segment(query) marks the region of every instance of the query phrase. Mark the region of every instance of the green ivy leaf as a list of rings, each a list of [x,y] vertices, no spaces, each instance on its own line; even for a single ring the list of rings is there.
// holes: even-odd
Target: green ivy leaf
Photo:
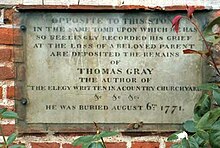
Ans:
[[[218,105],[220,105],[220,90],[219,89],[217,90],[213,90],[213,96]]]
[[[202,130],[198,130],[197,132],[198,136],[204,140],[205,141],[209,139],[209,135],[206,131]]]
[[[218,85],[217,85],[213,83],[205,83],[207,84],[203,84],[197,87],[201,90],[211,90],[218,89]]]
[[[220,36],[216,37],[218,38],[213,38],[215,39],[211,42],[215,45],[218,44],[220,41]]]
[[[207,125],[209,119],[210,113],[210,111],[208,112],[201,118],[197,124],[197,129],[200,129],[211,128],[211,125]]]
[[[114,136],[118,134],[118,132],[107,131],[103,131],[99,134],[97,134],[93,136],[94,135],[83,136],[76,139],[72,142],[72,145],[75,146],[82,145],[82,148],[87,148],[92,145],[92,146],[100,146],[99,142],[96,141],[100,140],[103,137],[107,137]],[[96,147],[98,148],[100,147]]]
[[[210,110],[211,106],[211,100],[209,96],[210,95],[204,94],[202,96],[196,104],[194,108],[194,114],[199,118],[197,119],[195,118],[196,121],[199,119],[206,113]]]
[[[100,142],[94,142],[90,144],[88,148],[104,148],[103,144]]]
[[[113,131],[103,131],[98,135],[101,137],[109,137],[118,135],[120,133]]]
[[[101,138],[114,136],[118,134],[118,132],[112,131],[103,131],[99,134],[96,134],[94,137],[94,141],[97,141],[101,139]]]
[[[210,132],[210,135],[209,139],[211,147],[216,148],[220,148],[220,129],[218,130],[212,130],[214,131]]]
[[[89,144],[94,140],[94,136],[90,135],[86,136],[83,136],[78,138],[73,141],[72,145],[75,146],[81,145],[84,144],[88,144],[89,142]]]
[[[3,108],[1,109],[0,110],[0,114],[1,114],[6,111],[7,111],[7,108]]]
[[[173,141],[178,139],[178,136],[177,135],[182,132],[177,132],[172,134],[168,137],[167,141]]]
[[[217,120],[213,125],[211,128],[213,130],[220,130],[220,120]]]
[[[213,35],[205,35],[205,37],[206,41],[210,42],[214,44],[215,41],[214,40],[219,36],[215,34],[211,34]]]
[[[220,147],[220,141],[219,143],[220,139],[220,120],[217,120],[213,125],[211,129],[211,133],[210,131],[209,136],[210,134],[209,138],[210,144],[213,148],[216,147]]]
[[[27,148],[23,145],[13,145],[8,148]]]
[[[94,143],[92,142],[88,142],[90,143],[86,143],[82,144],[82,148],[88,148],[91,143]]]
[[[197,133],[193,135],[194,139],[195,139],[199,146],[204,142],[204,141],[205,140],[198,136],[198,133]]]
[[[192,135],[190,138],[189,136],[189,141],[188,139],[190,146],[190,148],[199,148],[199,146],[196,140]]]
[[[206,113],[199,121],[197,125],[198,128],[205,129],[210,129],[211,127],[217,120],[220,116],[220,108],[215,108],[217,109],[214,109]]]
[[[206,40],[213,43],[214,42],[216,38],[216,34],[214,34],[214,32],[212,30],[213,26],[217,24],[220,24],[220,17],[217,17],[217,18],[210,22],[205,29],[203,33]]]
[[[178,136],[175,134],[173,134],[169,136],[167,140],[168,141],[173,141],[178,139]]]
[[[174,144],[170,147],[173,148],[183,148],[181,144]]]
[[[188,120],[184,122],[183,125],[184,129],[188,132],[195,133],[196,131],[196,126],[195,122],[191,120]]]
[[[183,148],[190,148],[190,146],[189,142],[185,137],[183,140],[182,138],[182,143],[181,143]]]
[[[16,113],[12,111],[6,111],[2,113],[2,118],[7,119],[15,119],[19,118],[17,113]]]
[[[7,141],[7,145],[8,145],[12,144],[15,139],[16,139],[17,135],[18,134],[13,133],[8,137]]]
[[[93,141],[99,141],[102,137],[99,136],[99,134],[96,134],[95,136],[94,134]]]

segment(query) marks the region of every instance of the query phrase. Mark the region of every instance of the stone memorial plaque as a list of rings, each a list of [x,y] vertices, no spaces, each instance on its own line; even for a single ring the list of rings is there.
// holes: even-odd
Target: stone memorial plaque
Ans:
[[[172,128],[171,125],[178,125],[187,119],[191,118],[196,99],[200,97],[201,93],[196,87],[202,83],[203,79],[202,73],[203,69],[201,56],[195,55],[184,55],[182,51],[185,49],[202,49],[203,45],[196,29],[185,20],[181,20],[180,31],[177,35],[172,28],[171,21],[178,13],[170,12],[144,12],[130,13],[126,12],[96,13],[89,12],[77,13],[53,13],[55,12],[39,13],[34,12],[22,14],[22,24],[27,28],[23,35],[26,60],[26,70],[25,91],[24,95],[28,102],[25,107],[25,124],[36,125],[40,124],[45,125],[76,125],[76,129],[80,129],[80,125],[92,124],[94,122],[105,125],[110,125],[111,129],[125,130],[132,123],[141,123],[140,130],[144,131],[177,129],[177,127]],[[165,129],[162,125],[168,125]]]

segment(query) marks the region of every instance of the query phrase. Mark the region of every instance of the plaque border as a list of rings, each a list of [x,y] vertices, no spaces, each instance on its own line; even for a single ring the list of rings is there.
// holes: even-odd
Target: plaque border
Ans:
[[[96,132],[96,129],[93,123],[72,123],[74,124],[66,123],[40,123],[34,124],[25,122],[26,114],[26,105],[28,105],[28,101],[26,92],[27,92],[26,88],[25,79],[25,71],[17,72],[17,75],[15,83],[15,96],[16,94],[15,104],[16,110],[19,114],[19,118],[16,122],[16,128],[20,134],[28,133],[26,134],[41,133],[47,133],[51,132],[56,133],[80,133]],[[161,124],[155,123],[148,124],[136,123],[97,123],[101,130],[110,130],[119,131],[123,133],[140,133],[155,132],[160,133],[177,131],[182,129],[182,124],[175,124],[165,123]],[[149,11],[149,9],[138,9],[136,7],[132,7],[132,9],[124,8],[120,9],[116,9],[113,7],[107,6],[103,8],[103,6],[79,6],[70,7],[70,9],[65,9],[67,8],[58,5],[55,9],[45,5],[40,7],[36,6],[26,6],[20,5],[16,7],[20,12],[17,17],[20,17],[23,13],[38,12],[39,10],[43,10],[40,12],[46,12],[50,11],[59,13],[60,12],[66,12],[73,11],[73,12],[77,11],[77,13],[84,12],[92,11],[99,12],[105,12],[109,10],[111,12],[126,11],[130,12]],[[18,71],[21,68],[25,69],[26,65],[22,62],[15,62],[15,66]],[[21,23],[20,27],[22,39],[24,42],[25,38],[24,34],[25,32],[25,26],[22,27]],[[25,44],[23,44],[24,59],[25,61],[26,49]],[[197,10],[203,10],[199,6]],[[205,80],[207,75],[202,78]],[[87,9],[91,7],[93,9]],[[204,72],[208,72],[205,69]],[[160,10],[162,9],[157,9]]]

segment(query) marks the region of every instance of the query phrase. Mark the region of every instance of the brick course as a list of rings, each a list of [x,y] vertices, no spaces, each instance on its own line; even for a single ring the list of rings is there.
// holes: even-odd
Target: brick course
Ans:
[[[15,78],[15,71],[13,67],[9,67],[3,66],[4,67],[0,67],[0,80],[4,80],[11,79]]]
[[[15,87],[14,86],[11,86],[7,87],[7,98],[9,99],[13,99],[15,96]]]
[[[157,142],[141,142],[137,141],[132,143],[132,148],[159,148],[159,145],[161,145]]]
[[[62,148],[81,148],[81,146],[72,146],[72,144],[62,144]]]
[[[21,45],[22,43],[20,33],[20,29],[16,28],[0,28],[0,44],[5,45]]]
[[[35,142],[37,143],[34,142],[32,143],[31,144],[32,148],[60,148],[60,144],[58,143],[53,142],[51,143],[46,143],[48,142],[43,143],[39,143]]]
[[[13,124],[6,124],[4,125],[3,123],[2,128],[3,132],[5,136],[8,136],[15,132],[15,125]],[[0,132],[0,137],[2,135]]]
[[[166,142],[165,145],[166,143],[166,148],[171,148],[171,147],[173,143],[171,142]]]
[[[12,57],[12,51],[9,47],[8,49],[6,48],[0,48],[0,62],[2,62],[11,61]]]

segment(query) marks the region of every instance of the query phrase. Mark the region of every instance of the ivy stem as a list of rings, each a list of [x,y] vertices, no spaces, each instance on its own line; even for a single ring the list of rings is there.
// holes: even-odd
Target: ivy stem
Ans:
[[[104,148],[106,148],[106,146],[103,138],[101,136],[101,140],[103,144]]]
[[[212,64],[214,67],[216,71],[218,76],[220,77],[220,72],[218,68],[217,69],[217,65],[212,54],[211,47],[213,46],[209,46],[208,43],[205,38],[203,34],[197,24],[193,21],[191,21],[193,20],[187,17],[184,17],[191,22],[195,27],[196,29],[199,33],[205,45],[207,50],[208,50],[211,60],[211,62],[214,64]]]
[[[3,138],[4,143],[7,147],[7,142],[4,134],[2,129],[2,125],[0,123],[0,132]]]
[[[97,124],[97,123],[94,122],[94,124],[96,128],[96,133],[99,134],[100,134],[100,130]],[[101,137],[101,140],[103,144],[104,148],[106,148],[106,147],[103,137]]]

